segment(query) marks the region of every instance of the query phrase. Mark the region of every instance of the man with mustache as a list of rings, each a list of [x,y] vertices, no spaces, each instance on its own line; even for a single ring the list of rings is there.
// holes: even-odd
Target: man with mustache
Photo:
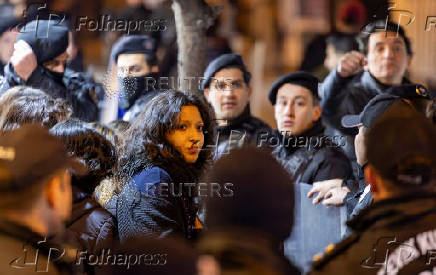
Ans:
[[[208,66],[204,74],[204,78],[202,82],[202,89],[207,100],[214,110],[217,121],[217,143],[216,157],[229,153],[230,149],[243,146],[251,143],[255,143],[258,133],[267,130],[271,128],[263,121],[251,115],[249,101],[252,92],[250,84],[251,75],[248,71],[240,55],[234,54],[223,54],[212,61]]]
[[[327,127],[333,128],[335,132],[339,132],[348,136],[347,146],[344,148],[347,155],[351,160],[355,161],[356,159],[354,152],[353,139],[357,131],[346,129],[341,125],[341,118],[346,115],[352,115],[359,114],[370,100],[377,95],[385,92],[389,87],[403,84],[410,83],[405,77],[405,73],[411,62],[412,54],[411,44],[402,27],[392,22],[387,22],[384,20],[378,20],[367,25],[361,32],[358,37],[359,46],[360,52],[354,51],[348,53],[341,59],[337,68],[329,74],[323,83],[320,95],[322,99],[321,104],[323,111],[323,121]],[[357,167],[352,167],[357,171]]]

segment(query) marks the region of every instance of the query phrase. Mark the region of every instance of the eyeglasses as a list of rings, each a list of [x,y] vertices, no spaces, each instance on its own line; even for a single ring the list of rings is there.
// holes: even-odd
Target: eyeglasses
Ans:
[[[219,91],[232,90],[240,89],[244,87],[245,82],[244,81],[239,79],[240,80],[235,80],[230,82],[229,80],[220,81],[216,80],[214,80],[212,84],[215,89]]]

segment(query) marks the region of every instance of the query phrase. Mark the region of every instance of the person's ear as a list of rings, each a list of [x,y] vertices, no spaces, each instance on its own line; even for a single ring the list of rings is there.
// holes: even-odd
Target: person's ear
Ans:
[[[363,68],[365,71],[369,71],[369,67],[367,57],[366,55],[363,60]]]
[[[376,197],[380,190],[380,189],[377,173],[374,169],[372,165],[368,164],[365,168],[364,171],[365,179],[366,183],[370,185],[370,189],[372,194]]]
[[[44,193],[48,204],[51,208],[55,208],[56,206],[56,202],[58,194],[59,190],[58,192],[60,181],[60,180],[59,176],[55,176],[50,179],[45,188]]]
[[[319,120],[320,116],[321,118],[322,112],[322,107],[317,105],[318,106],[314,106],[313,110],[312,121],[314,121],[314,122],[318,120]]]
[[[209,88],[205,88],[204,91],[204,95],[207,101],[210,103],[209,96],[210,91]]]
[[[158,66],[157,65],[153,65],[151,69],[151,72],[156,73],[159,71]]]
[[[250,85],[247,86],[248,92],[248,98],[250,98],[252,93],[252,89]]]

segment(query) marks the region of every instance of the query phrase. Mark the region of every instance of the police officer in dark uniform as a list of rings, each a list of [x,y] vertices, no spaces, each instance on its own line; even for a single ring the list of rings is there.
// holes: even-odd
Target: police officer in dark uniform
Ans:
[[[347,158],[340,148],[341,142],[340,138],[328,137],[324,135],[324,128],[320,119],[322,110],[319,105],[318,90],[318,79],[309,73],[301,71],[282,76],[273,83],[268,97],[275,110],[275,119],[279,128],[271,134],[263,133],[258,140],[258,145],[272,148],[272,153],[291,175],[294,181],[311,184],[315,182],[338,178],[347,179],[351,176],[352,172],[350,164]]]
[[[433,126],[428,119],[402,102],[396,102],[379,118],[367,133],[366,146],[366,154],[368,162],[365,172],[366,181],[370,184],[375,203],[347,223],[355,231],[346,239],[338,244],[327,247],[324,257],[317,255],[313,267],[312,274],[435,274],[436,268],[436,195],[435,191],[436,159],[436,134]]]
[[[34,20],[25,25],[20,31],[14,46],[14,52],[9,62],[5,67],[5,78],[0,87],[1,93],[14,86],[22,85],[40,89],[55,98],[61,98],[66,100],[68,104],[72,106],[73,110],[73,116],[85,121],[97,121],[99,118],[99,113],[104,96],[104,91],[101,86],[93,81],[90,76],[84,73],[79,73],[66,69],[67,55],[66,51],[68,44],[68,28],[52,20]]]
[[[251,115],[249,101],[251,94],[251,88],[250,83],[251,75],[248,71],[240,55],[234,54],[223,54],[212,61],[205,70],[204,77],[202,84],[202,89],[207,100],[213,108],[217,119],[217,143],[216,157],[228,153],[230,149],[239,147],[249,144],[254,144],[259,133],[270,129],[270,127],[263,121]]]
[[[140,113],[151,98],[158,93],[159,84],[157,84],[159,75],[158,70],[156,52],[156,43],[154,39],[146,35],[131,35],[121,37],[117,43],[113,47],[111,53],[111,59],[116,64],[118,81],[120,90],[120,101],[119,99],[120,114],[125,121],[132,121]]]
[[[71,251],[64,244],[64,222],[71,216],[72,199],[70,175],[67,169],[72,168],[79,173],[83,173],[83,169],[79,163],[75,163],[69,158],[60,141],[50,135],[46,129],[36,125],[24,125],[20,129],[11,131],[0,137],[0,243],[2,248],[0,252],[0,274],[33,274],[40,272],[47,274],[71,274],[73,270]]]

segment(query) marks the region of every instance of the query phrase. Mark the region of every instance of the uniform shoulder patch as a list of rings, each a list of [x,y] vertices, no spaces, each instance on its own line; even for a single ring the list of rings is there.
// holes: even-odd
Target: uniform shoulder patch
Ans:
[[[326,247],[325,252],[326,253],[315,255],[312,264],[312,269],[314,270],[318,270],[320,269],[331,260],[342,253],[342,252],[346,250],[352,245],[358,241],[360,237],[360,235],[353,233],[352,234],[343,240],[336,244],[331,244]]]

